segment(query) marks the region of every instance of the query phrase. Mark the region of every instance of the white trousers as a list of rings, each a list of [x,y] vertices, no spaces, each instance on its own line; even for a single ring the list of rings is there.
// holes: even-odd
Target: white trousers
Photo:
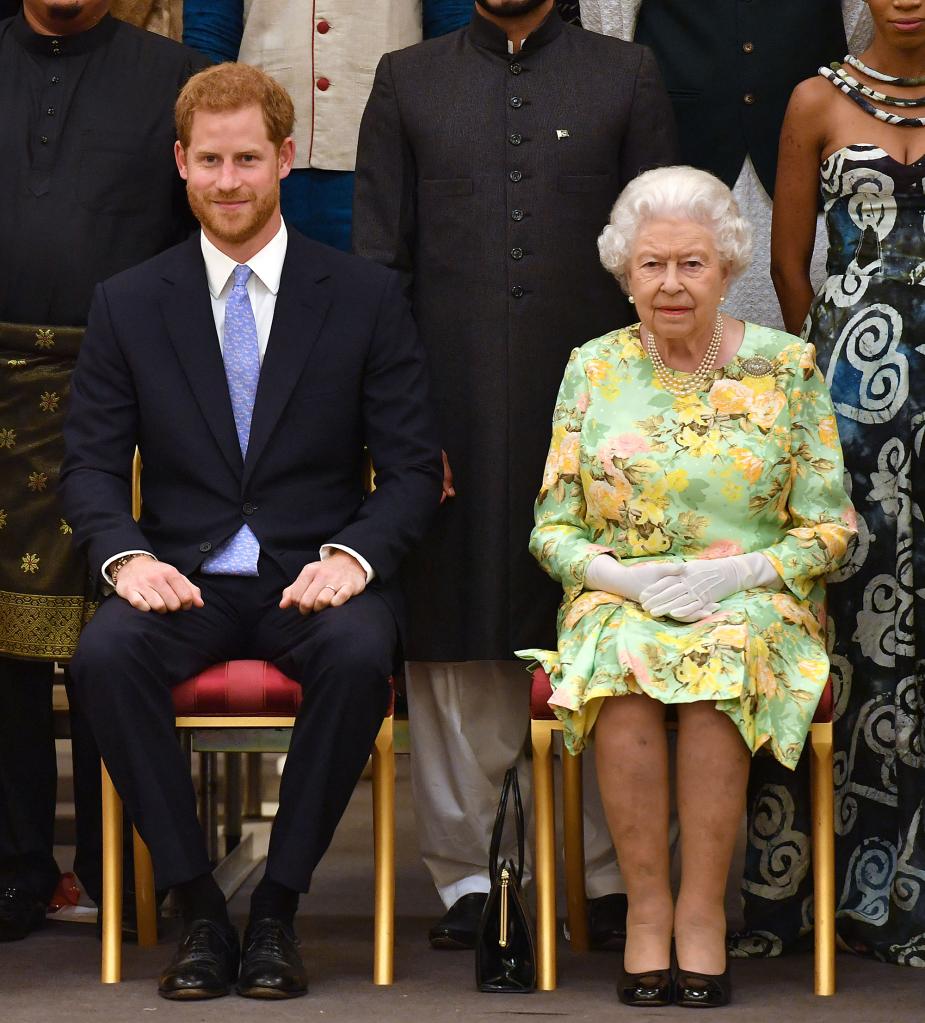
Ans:
[[[530,877],[530,810],[531,770],[524,751],[529,725],[530,675],[523,663],[504,661],[475,661],[467,662],[408,662],[406,673],[411,743],[411,781],[421,854],[446,908],[466,894],[489,891],[488,860],[490,839],[505,771],[516,763],[528,821],[525,881]],[[591,899],[624,889],[600,800],[593,755],[590,749],[583,759],[586,892]],[[510,826],[511,838],[506,844],[506,856],[514,851],[513,830]]]

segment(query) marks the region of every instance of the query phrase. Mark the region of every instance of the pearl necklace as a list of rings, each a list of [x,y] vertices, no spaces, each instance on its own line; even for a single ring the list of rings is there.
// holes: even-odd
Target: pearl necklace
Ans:
[[[657,349],[655,336],[647,329],[645,348],[652,363],[655,374],[663,388],[675,397],[681,398],[689,396],[702,389],[713,375],[718,354],[724,336],[724,324],[722,315],[718,312],[710,343],[704,356],[696,370],[682,383],[677,383],[675,377],[678,372],[666,366]]]

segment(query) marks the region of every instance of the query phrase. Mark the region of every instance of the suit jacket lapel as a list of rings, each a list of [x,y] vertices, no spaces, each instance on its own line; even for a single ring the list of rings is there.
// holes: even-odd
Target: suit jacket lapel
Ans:
[[[284,264],[267,348],[260,374],[251,427],[242,485],[246,485],[300,377],[317,340],[331,300],[328,288],[328,274],[321,263],[303,248],[304,241],[290,231],[286,258]]]
[[[238,476],[242,471],[242,460],[219,342],[217,337],[199,239],[197,232],[179,251],[175,268],[163,275],[166,283],[162,305],[169,337],[202,413],[224,456]]]

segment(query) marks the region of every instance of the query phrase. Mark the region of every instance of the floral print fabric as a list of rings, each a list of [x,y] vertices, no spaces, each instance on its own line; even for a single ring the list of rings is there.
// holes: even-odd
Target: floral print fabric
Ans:
[[[518,656],[539,661],[551,676],[554,691],[549,703],[564,723],[567,748],[578,753],[592,728],[603,697],[639,691],[668,704],[712,699],[733,721],[752,752],[764,746],[785,766],[794,768],[830,667],[825,650],[824,576],[842,563],[854,533],[854,512],[842,485],[842,459],[831,401],[815,364],[812,346],[779,331],[747,324],[742,347],[705,394],[676,399],[659,385],[640,341],[638,325],[610,333],[572,352],[555,408],[552,437],[529,547],[543,568],[565,588],[558,621],[558,651],[522,650]],[[692,625],[650,617],[639,605],[610,593],[582,589],[588,563],[601,552],[611,552],[625,564],[656,559],[717,558],[757,550],[769,558],[785,584],[779,592],[757,589],[731,595],[711,617]]]

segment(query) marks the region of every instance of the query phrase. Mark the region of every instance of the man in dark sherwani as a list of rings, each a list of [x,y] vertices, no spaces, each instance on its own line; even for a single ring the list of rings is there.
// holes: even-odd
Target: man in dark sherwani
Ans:
[[[503,772],[521,757],[528,716],[529,676],[513,651],[553,644],[560,588],[542,574],[527,551],[534,499],[540,485],[557,389],[571,348],[631,321],[625,298],[598,261],[596,239],[622,186],[643,170],[674,161],[674,119],[653,58],[647,48],[587,33],[563,22],[551,0],[477,0],[469,27],[383,57],[361,127],[354,205],[354,251],[402,271],[431,363],[445,456],[445,501],[430,540],[412,559],[405,581],[412,608],[407,680],[413,751],[412,778],[422,852],[448,913],[429,934],[434,948],[470,948],[489,882],[486,867],[491,826]],[[603,941],[620,926],[613,849],[598,812],[598,823],[586,826],[592,940]]]
[[[181,85],[208,60],[177,43],[118,21],[109,14],[110,0],[26,0],[21,10],[0,24],[0,310],[0,760],[0,941],[22,939],[44,922],[46,907],[60,879],[52,850],[56,786],[56,763],[52,711],[54,664],[69,660],[90,605],[85,563],[72,551],[71,528],[57,504],[58,469],[63,452],[60,427],[69,402],[69,383],[95,284],[183,239],[194,226],[173,161],[173,105]],[[77,832],[76,871],[94,902],[101,896],[100,760],[84,720],[72,704],[72,734]]]

